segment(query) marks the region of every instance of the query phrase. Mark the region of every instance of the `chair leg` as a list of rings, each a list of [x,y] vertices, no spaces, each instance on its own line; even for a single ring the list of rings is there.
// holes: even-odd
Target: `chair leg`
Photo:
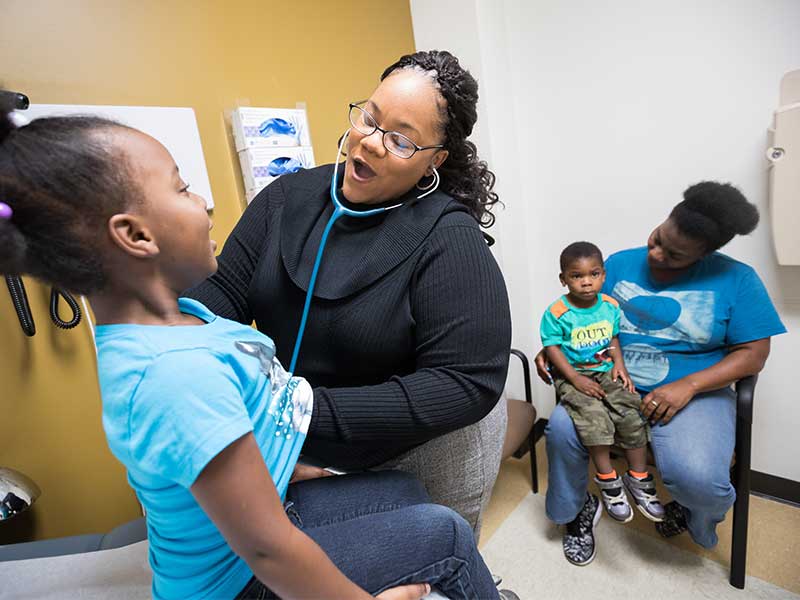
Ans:
[[[733,528],[730,566],[730,584],[739,589],[745,588],[749,506],[750,481],[751,425],[743,419],[737,419],[736,450],[734,483],[737,495],[733,512]]]
[[[734,506],[733,519],[733,533],[731,555],[730,584],[739,589],[745,589],[747,537],[749,502],[749,493],[738,497]]]
[[[537,494],[538,492],[538,469],[535,442],[534,427],[529,434],[528,439],[530,455],[532,487],[532,493]]]

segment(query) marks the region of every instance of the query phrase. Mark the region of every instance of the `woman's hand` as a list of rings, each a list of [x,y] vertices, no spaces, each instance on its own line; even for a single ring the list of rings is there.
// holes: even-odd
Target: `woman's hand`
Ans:
[[[290,482],[291,483],[312,479],[332,476],[333,473],[318,467],[297,463],[295,466]]]
[[[598,382],[584,375],[579,374],[569,381],[578,391],[584,394],[601,400],[605,398],[606,394]]]
[[[430,584],[410,584],[387,589],[375,597],[384,600],[418,600],[430,593]]]
[[[652,425],[660,421],[664,424],[668,423],[676,413],[680,411],[695,396],[695,388],[689,383],[683,380],[679,380],[659,387],[652,391],[643,398],[640,409],[643,415]]]
[[[554,383],[552,376],[548,368],[549,363],[544,348],[535,355],[534,362],[536,369],[538,375],[543,382],[549,385]]]
[[[612,380],[616,382],[619,379],[622,383],[625,389],[632,393],[636,393],[635,385],[633,383],[625,367],[623,366],[618,366],[615,364],[612,370]]]

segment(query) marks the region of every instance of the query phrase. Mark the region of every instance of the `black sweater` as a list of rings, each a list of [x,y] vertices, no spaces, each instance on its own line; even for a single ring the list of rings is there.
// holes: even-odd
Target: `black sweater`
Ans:
[[[440,191],[418,202],[412,189],[402,207],[366,219],[341,216],[331,232],[324,253],[296,371],[314,386],[315,398],[309,435],[303,452],[329,464],[351,469],[377,465],[427,440],[478,421],[494,407],[504,385],[508,365],[511,333],[509,307],[504,281],[476,223],[463,206]],[[282,176],[254,198],[228,239],[219,258],[219,271],[188,293],[217,314],[247,324],[252,322],[275,341],[281,363],[288,368],[312,267],[323,230],[333,210],[328,192],[333,165]]]

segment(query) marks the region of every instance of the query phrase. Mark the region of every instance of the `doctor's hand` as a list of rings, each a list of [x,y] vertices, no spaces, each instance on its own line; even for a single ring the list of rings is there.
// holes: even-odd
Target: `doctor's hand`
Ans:
[[[553,379],[548,369],[549,362],[546,356],[544,348],[535,355],[534,362],[536,369],[538,375],[543,382],[549,385],[553,384]]]
[[[651,424],[661,423],[665,424],[669,422],[675,414],[685,407],[695,394],[693,386],[682,379],[674,382],[661,386],[652,391],[644,397],[640,406],[640,411]]]
[[[290,483],[295,483],[301,481],[332,476],[333,473],[321,468],[300,463],[296,463],[292,476],[290,479]]]

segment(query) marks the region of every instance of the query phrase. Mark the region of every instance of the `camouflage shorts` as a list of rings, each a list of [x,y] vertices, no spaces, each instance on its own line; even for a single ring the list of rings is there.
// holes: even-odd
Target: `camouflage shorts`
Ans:
[[[606,393],[606,398],[602,400],[583,394],[564,379],[556,379],[555,385],[559,399],[572,419],[579,437],[585,446],[616,445],[626,449],[643,447],[647,444],[649,435],[646,422],[639,412],[640,396],[625,389],[621,381],[613,382],[610,370],[604,373],[583,372],[583,374],[597,381]]]

